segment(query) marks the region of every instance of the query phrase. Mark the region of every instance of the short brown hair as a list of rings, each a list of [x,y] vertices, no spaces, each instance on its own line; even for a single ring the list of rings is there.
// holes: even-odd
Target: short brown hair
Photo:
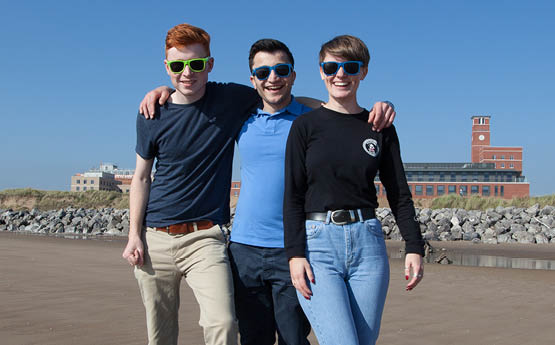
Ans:
[[[328,54],[346,59],[350,61],[359,61],[363,63],[363,66],[368,66],[370,59],[369,50],[363,41],[356,37],[349,35],[340,35],[325,43],[321,47],[319,55],[319,61],[320,63],[324,62],[324,57]]]
[[[207,52],[208,56],[210,56],[210,35],[204,30],[198,27],[188,24],[184,23],[175,26],[169,30],[166,37],[165,46],[166,58],[167,56],[167,52],[171,47],[181,48],[187,45],[193,44],[197,43],[202,45]]]

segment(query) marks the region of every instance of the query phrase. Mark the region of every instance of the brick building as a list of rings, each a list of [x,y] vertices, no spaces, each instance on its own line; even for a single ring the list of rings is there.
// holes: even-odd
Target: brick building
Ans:
[[[71,177],[71,185],[70,190],[73,191],[101,190],[112,191],[116,191],[125,193],[129,193],[132,177],[135,170],[129,169],[119,169],[117,165],[110,163],[101,163],[99,168],[92,169],[84,173],[79,173]]]
[[[529,183],[522,174],[523,147],[495,147],[490,145],[490,116],[472,116],[471,163],[404,163],[407,180],[414,199],[431,198],[447,194],[458,194],[463,196],[476,195],[487,197],[498,197],[508,199],[516,197],[529,197]],[[376,182],[376,189],[379,196],[385,196],[386,192],[377,177]]]
[[[432,198],[448,194],[457,194],[465,196],[477,195],[487,197],[496,197],[508,199],[515,197],[529,197],[529,183],[522,174],[523,160],[523,147],[499,147],[491,146],[490,116],[472,116],[471,162],[467,163],[405,163],[404,168],[411,193],[415,199]],[[376,190],[379,197],[386,197],[386,191],[377,176],[375,183]],[[231,196],[237,197],[240,190],[240,182],[232,181]],[[239,186],[238,190],[232,186]]]

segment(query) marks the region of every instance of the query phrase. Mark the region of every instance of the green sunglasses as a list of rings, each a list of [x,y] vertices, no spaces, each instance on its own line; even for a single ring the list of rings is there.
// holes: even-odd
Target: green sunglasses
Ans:
[[[203,72],[206,68],[206,62],[212,57],[207,57],[205,58],[195,58],[187,60],[178,60],[166,61],[169,68],[172,73],[177,74],[182,73],[187,65],[188,65],[191,71],[196,72]]]

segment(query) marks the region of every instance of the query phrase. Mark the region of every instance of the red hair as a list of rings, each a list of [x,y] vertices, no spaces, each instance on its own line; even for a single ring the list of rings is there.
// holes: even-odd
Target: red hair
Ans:
[[[175,26],[169,30],[166,37],[165,46],[166,58],[167,56],[167,51],[173,47],[177,48],[181,48],[187,45],[193,44],[197,43],[202,45],[207,52],[208,56],[210,56],[210,36],[207,32],[200,28],[184,23]]]

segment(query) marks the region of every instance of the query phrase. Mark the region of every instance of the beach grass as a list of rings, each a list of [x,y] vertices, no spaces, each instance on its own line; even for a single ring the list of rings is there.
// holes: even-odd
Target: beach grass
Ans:
[[[58,191],[45,191],[28,188],[22,189],[9,189],[0,191],[0,209],[27,210],[34,208],[41,210],[61,209],[69,207],[98,209],[108,207],[119,209],[125,209],[129,207],[129,195],[110,191],[90,191],[80,192]],[[458,208],[470,210],[484,210],[491,208],[512,206],[522,208],[527,208],[536,204],[542,207],[549,205],[555,206],[555,194],[546,196],[503,199],[491,197],[487,198],[478,196],[464,197],[457,195],[447,195],[432,199],[414,199],[415,207],[436,209],[447,208]],[[388,207],[387,200],[379,198],[380,207]],[[232,204],[236,202],[236,198],[232,198]]]

